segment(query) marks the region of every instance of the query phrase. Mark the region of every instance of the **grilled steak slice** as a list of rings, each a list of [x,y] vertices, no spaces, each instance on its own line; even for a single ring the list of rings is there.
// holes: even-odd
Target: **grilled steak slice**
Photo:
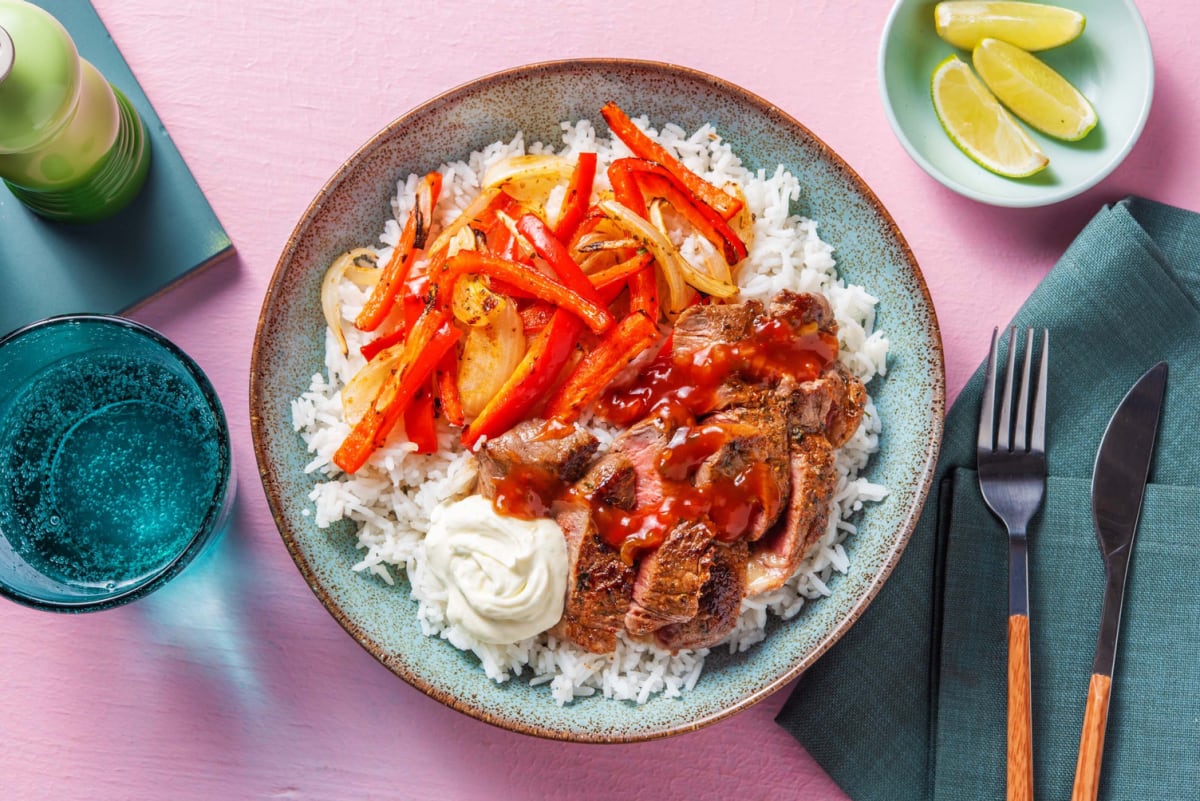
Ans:
[[[792,492],[785,515],[767,535],[753,545],[747,567],[747,594],[756,594],[780,587],[793,575],[807,552],[825,530],[828,523],[830,500],[836,485],[833,448],[825,437],[818,434],[805,434],[793,439],[790,449],[791,481]]]
[[[617,632],[624,628],[624,619],[632,601],[635,573],[633,568],[622,561],[618,552],[607,544],[598,533],[586,506],[572,505],[559,510],[557,520],[566,538],[569,561],[568,584],[563,616],[551,632],[557,636],[570,640],[586,650],[595,653],[610,653],[615,649]]]
[[[760,539],[777,520],[790,491],[789,453],[787,419],[779,410],[779,403],[770,394],[762,393],[763,406],[731,408],[708,416],[702,421],[703,430],[719,425],[725,436],[723,444],[701,464],[696,474],[695,485],[702,490],[709,490],[714,502],[711,515],[718,529],[744,536],[751,541]]]
[[[799,329],[804,326],[815,323],[819,330],[837,333],[837,323],[827,300],[823,295],[811,293],[798,293],[788,290],[782,290],[773,296],[767,309],[767,315],[772,318],[785,321],[794,329]]]
[[[636,472],[633,464],[625,454],[618,452],[609,452],[594,464],[576,486],[587,498],[595,498],[607,505],[626,511],[634,510],[636,497]]]
[[[747,547],[745,541],[737,541],[729,545],[718,543],[711,545],[703,560],[707,562],[708,577],[701,589],[697,614],[688,621],[664,626],[654,634],[659,645],[674,652],[684,649],[707,648],[721,641],[733,630],[739,617],[746,585]]]
[[[834,407],[834,398],[835,386],[823,377],[811,381],[797,382],[789,378],[782,380],[775,390],[775,395],[785,413],[789,427],[793,432],[806,433],[822,433]]]
[[[657,458],[668,445],[675,425],[661,418],[651,417],[638,422],[615,439],[608,453],[621,456],[631,465],[635,474],[635,491],[633,508],[654,505],[663,497],[663,480],[658,468]]]
[[[487,498],[495,498],[497,482],[516,470],[522,471],[522,477],[528,485],[559,482],[565,485],[577,481],[584,473],[599,444],[597,439],[586,430],[546,422],[539,419],[523,421],[503,434],[486,442],[477,454],[479,465],[479,492]]]
[[[774,392],[784,408],[789,425],[794,431],[825,434],[834,448],[840,447],[854,434],[860,423],[866,399],[866,391],[862,382],[840,363],[834,363],[816,380],[799,383],[784,378]]]
[[[641,560],[633,590],[633,603],[624,619],[626,628],[634,635],[646,635],[668,624],[690,620],[698,613],[701,588],[708,578],[709,561],[704,558],[713,540],[713,531],[705,521],[677,524],[659,547]]]
[[[840,447],[854,435],[860,424],[867,396],[865,387],[860,380],[840,364],[834,364],[823,376],[833,385],[834,390],[832,394],[833,404],[827,420],[827,437],[834,448]]]
[[[672,341],[672,354],[676,357],[697,352],[713,344],[737,342],[749,336],[755,320],[763,311],[762,304],[756,300],[740,303],[693,306],[684,310],[676,320]]]

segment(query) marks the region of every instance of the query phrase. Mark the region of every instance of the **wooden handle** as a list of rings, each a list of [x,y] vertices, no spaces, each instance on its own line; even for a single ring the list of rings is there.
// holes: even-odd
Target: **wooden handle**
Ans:
[[[1087,701],[1083,722],[1075,779],[1071,801],[1096,801],[1098,794],[1103,750],[1110,697],[1112,677],[1101,674],[1092,674],[1089,685]]]
[[[1033,801],[1032,730],[1030,663],[1030,636],[1028,615],[1017,615],[1009,616],[1008,635],[1008,727],[1007,750],[1007,801]]]

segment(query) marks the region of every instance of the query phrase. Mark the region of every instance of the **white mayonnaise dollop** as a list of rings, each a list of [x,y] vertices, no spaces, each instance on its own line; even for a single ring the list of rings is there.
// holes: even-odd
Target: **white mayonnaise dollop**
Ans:
[[[490,500],[474,495],[434,510],[431,527],[425,538],[426,562],[432,574],[444,584],[448,593],[447,618],[477,639],[490,644],[511,644],[547,630],[560,619],[564,604],[568,558],[563,531],[554,521],[545,519],[529,520],[503,516],[495,511]]]

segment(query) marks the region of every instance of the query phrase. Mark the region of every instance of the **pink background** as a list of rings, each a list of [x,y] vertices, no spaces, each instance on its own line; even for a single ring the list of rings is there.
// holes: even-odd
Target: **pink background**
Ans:
[[[191,353],[214,380],[230,419],[239,474],[235,527],[206,561],[142,604],[85,617],[50,616],[5,603],[0,610],[0,793],[5,799],[442,798],[545,798],[838,799],[844,796],[803,750],[772,721],[787,691],[704,731],[646,744],[606,747],[544,742],[496,729],[441,706],[399,680],[347,636],[302,581],[275,530],[257,475],[247,416],[248,367],[259,309],[280,251],[308,203],[345,158],[390,120],[434,95],[489,72],[540,60],[590,56],[622,56],[668,61],[710,72],[763,96],[806,124],[855,168],[893,213],[925,273],[942,325],[951,398],[984,355],[990,327],[1004,324],[1099,205],[1133,193],[1197,209],[1200,48],[1200,5],[1162,0],[1141,1],[1157,60],[1154,108],[1139,145],[1121,168],[1087,194],[1045,210],[1007,210],[981,205],[944,190],[912,163],[890,132],[879,100],[875,54],[889,5],[882,0],[722,3],[563,0],[527,5],[460,2],[233,0],[164,3],[157,0],[94,0],[101,14],[240,252],[132,315],[160,329]]]

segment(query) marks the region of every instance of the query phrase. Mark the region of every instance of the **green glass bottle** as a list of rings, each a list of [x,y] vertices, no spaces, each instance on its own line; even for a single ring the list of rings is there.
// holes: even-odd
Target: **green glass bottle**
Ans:
[[[142,120],[121,92],[110,85],[94,66],[79,56],[70,35],[52,15],[25,0],[0,0],[0,177],[23,204],[46,219],[87,223],[108,217],[125,207],[140,192],[149,168],[151,148]]]

